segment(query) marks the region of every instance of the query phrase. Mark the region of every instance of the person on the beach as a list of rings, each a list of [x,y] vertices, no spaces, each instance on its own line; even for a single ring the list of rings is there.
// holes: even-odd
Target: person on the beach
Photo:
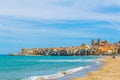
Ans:
[[[114,54],[112,58],[116,59],[114,58],[116,58]]]

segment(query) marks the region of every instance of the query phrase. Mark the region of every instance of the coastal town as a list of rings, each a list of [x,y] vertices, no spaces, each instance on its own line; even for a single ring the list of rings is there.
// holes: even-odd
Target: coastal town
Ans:
[[[21,56],[23,55],[27,55],[25,56],[30,55],[34,55],[49,56],[80,56],[95,55],[107,55],[120,54],[120,41],[116,43],[112,43],[112,44],[108,41],[107,40],[103,41],[100,40],[102,39],[98,39],[98,40],[96,43],[93,39],[91,42],[91,46],[87,45],[88,44],[83,44],[80,46],[68,47],[52,48],[35,48],[31,49],[23,48],[17,55]]]

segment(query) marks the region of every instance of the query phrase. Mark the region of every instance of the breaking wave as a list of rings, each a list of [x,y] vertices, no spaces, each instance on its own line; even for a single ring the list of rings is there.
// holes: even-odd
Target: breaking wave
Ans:
[[[50,79],[51,80],[59,78],[73,73],[87,68],[90,68],[90,66],[85,66],[87,67],[81,67],[70,69],[66,71],[60,71],[55,74],[42,76],[33,76],[29,78],[25,79],[22,80],[46,80]]]
[[[92,59],[88,60],[77,59],[75,60],[39,60],[39,62],[89,62],[94,61]]]

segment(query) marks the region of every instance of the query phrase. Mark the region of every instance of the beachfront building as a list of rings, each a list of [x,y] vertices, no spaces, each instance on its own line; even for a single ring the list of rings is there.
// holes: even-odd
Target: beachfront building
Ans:
[[[97,43],[96,44],[94,40],[91,41],[92,46],[86,45],[88,44],[83,44],[80,46],[65,47],[55,48],[35,48],[31,49],[23,48],[19,54],[20,55],[39,55],[50,56],[48,55],[55,56],[79,56],[94,55],[98,55],[111,54],[115,54],[119,53],[120,55],[120,40],[118,43],[112,44],[107,41],[108,40],[102,41],[100,40],[102,39],[98,39]]]
[[[96,44],[94,40],[92,40],[92,48],[96,49],[96,53],[100,55],[107,54],[117,54],[117,46],[114,44],[110,44],[109,41],[105,40],[106,41],[101,41],[99,38],[97,43]]]

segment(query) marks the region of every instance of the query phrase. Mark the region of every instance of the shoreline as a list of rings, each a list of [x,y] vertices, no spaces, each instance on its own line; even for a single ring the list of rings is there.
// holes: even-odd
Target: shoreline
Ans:
[[[30,80],[62,80],[62,78],[73,74],[78,71],[85,70],[83,69],[87,69],[91,66],[87,66],[85,67],[79,67],[71,69],[64,71],[58,71],[57,73],[49,75],[41,76],[35,76],[30,78]]]
[[[119,77],[120,73],[119,74],[120,70],[120,63],[119,65],[120,60],[120,56],[118,56],[114,59],[113,60],[112,56],[105,56],[107,57],[102,57],[104,58],[99,60],[103,62],[103,66],[99,69],[95,71],[88,72],[87,75],[88,76],[75,78],[69,79],[72,80],[104,80],[102,79],[107,80],[120,80],[120,75]]]
[[[58,71],[57,73],[49,75],[41,76],[35,76],[28,78],[31,80],[65,80],[63,79],[67,80],[71,80],[70,79],[75,77],[79,77],[81,75],[78,73],[82,73],[81,76],[86,76],[88,72],[95,71],[99,69],[102,65],[101,59],[104,57],[99,57],[101,58],[98,58],[94,60],[92,60],[92,62],[95,62],[95,64],[90,66],[82,67],[73,68],[65,71]],[[91,60],[89,61],[91,62]]]

